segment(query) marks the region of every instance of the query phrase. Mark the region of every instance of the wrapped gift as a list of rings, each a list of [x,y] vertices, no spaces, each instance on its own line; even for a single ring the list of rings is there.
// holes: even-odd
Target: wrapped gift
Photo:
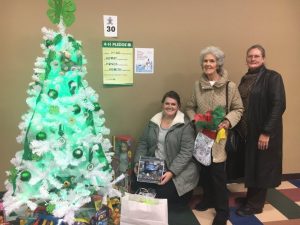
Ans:
[[[109,225],[108,220],[109,222],[109,210],[107,206],[103,205],[101,205],[103,206],[99,209],[91,220],[91,225]]]

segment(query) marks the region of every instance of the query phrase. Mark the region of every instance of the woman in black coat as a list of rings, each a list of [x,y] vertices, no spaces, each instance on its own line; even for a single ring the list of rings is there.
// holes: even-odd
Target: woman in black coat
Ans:
[[[256,214],[262,212],[266,198],[268,188],[276,187],[280,185],[282,172],[282,134],[283,132],[282,117],[286,107],[285,92],[283,81],[281,75],[275,71],[267,69],[264,64],[265,56],[265,51],[263,47],[259,45],[254,45],[247,50],[246,62],[249,69],[247,73],[242,77],[239,87],[245,110],[243,117],[239,125],[239,127],[246,139],[245,160],[245,185],[248,189],[246,198],[237,200],[242,204],[236,212],[238,215],[243,216]]]

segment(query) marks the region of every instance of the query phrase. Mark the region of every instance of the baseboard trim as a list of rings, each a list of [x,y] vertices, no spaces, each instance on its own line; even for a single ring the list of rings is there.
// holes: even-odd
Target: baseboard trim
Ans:
[[[300,173],[294,173],[290,174],[283,174],[282,177],[283,182],[284,181],[296,179],[300,179]]]

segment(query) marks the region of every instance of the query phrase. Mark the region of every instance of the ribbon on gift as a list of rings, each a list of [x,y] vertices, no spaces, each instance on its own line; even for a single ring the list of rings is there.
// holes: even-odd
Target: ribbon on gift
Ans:
[[[225,111],[223,107],[221,106],[217,106],[213,111],[211,110],[207,111],[206,113],[202,114],[201,113],[195,114],[194,118],[196,127],[201,129],[208,130],[212,131],[214,133],[211,133],[206,131],[202,132],[206,135],[206,132],[208,135],[206,136],[212,137],[216,137],[216,131],[218,128],[218,126],[222,120],[223,120],[225,115]]]
[[[212,139],[215,139],[217,135],[217,133],[214,129],[214,131],[208,129],[204,129],[203,128],[202,133]]]

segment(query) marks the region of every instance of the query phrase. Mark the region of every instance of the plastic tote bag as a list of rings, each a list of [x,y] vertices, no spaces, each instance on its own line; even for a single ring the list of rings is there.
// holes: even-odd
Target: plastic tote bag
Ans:
[[[167,199],[157,199],[150,197],[143,196],[135,194],[128,194],[121,198],[121,212],[120,225],[168,225],[168,208]]]
[[[195,142],[194,147],[193,155],[197,161],[199,161],[202,165],[207,166],[209,166],[211,163],[211,157],[212,159],[211,153],[211,149],[214,143],[214,139],[212,139],[200,132],[197,135]]]

